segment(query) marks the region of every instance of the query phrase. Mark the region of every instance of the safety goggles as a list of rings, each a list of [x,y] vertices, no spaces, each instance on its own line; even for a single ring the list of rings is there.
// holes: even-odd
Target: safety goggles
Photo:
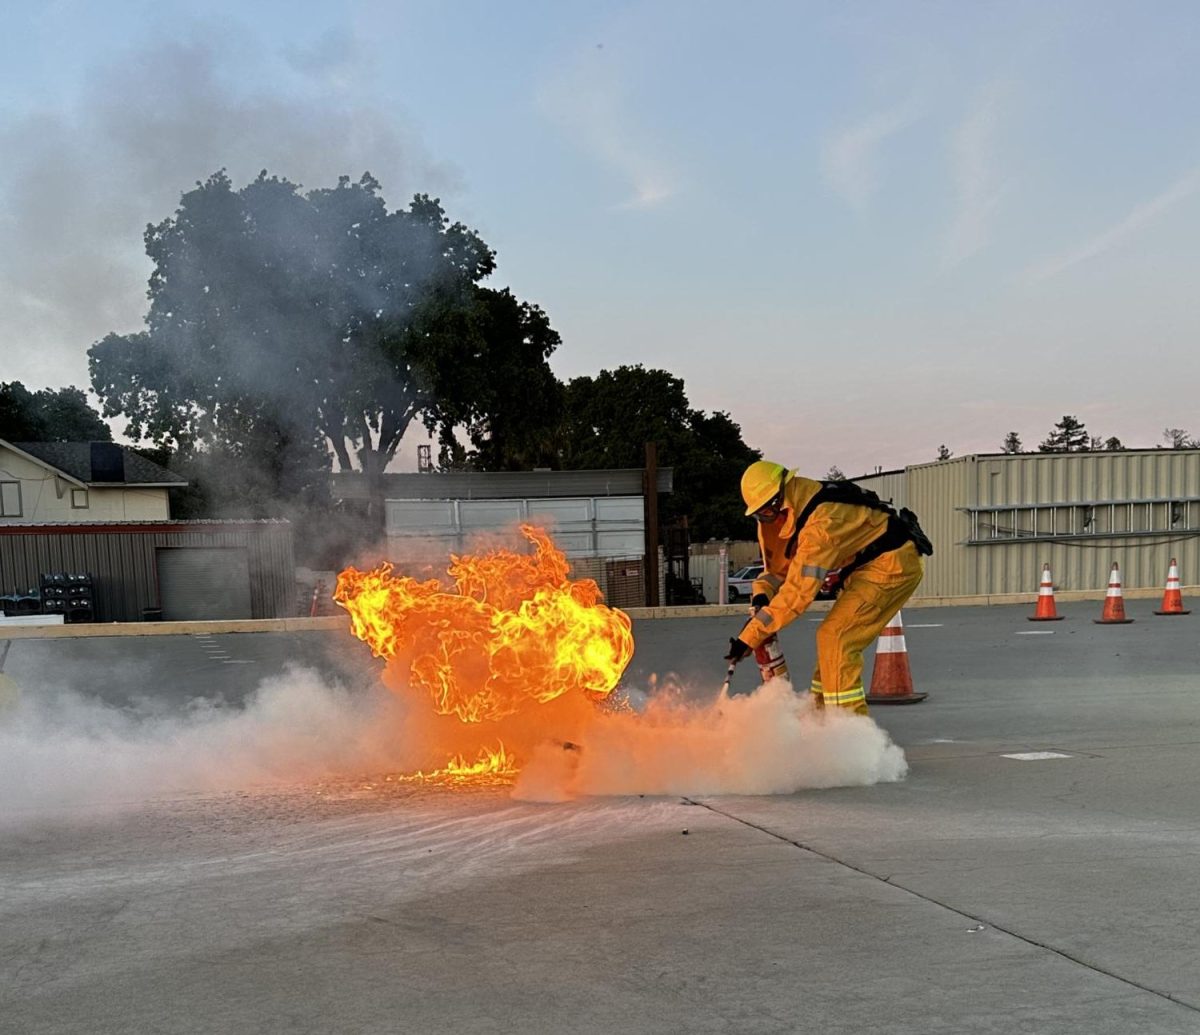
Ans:
[[[779,492],[753,514],[754,519],[761,524],[770,524],[778,520],[784,511],[784,494],[782,488]]]

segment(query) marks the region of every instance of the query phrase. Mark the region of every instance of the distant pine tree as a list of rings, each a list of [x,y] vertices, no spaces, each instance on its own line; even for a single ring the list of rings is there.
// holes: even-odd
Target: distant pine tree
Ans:
[[[1053,453],[1087,451],[1091,448],[1091,439],[1084,424],[1072,415],[1064,415],[1054,427],[1048,438],[1039,444],[1039,451]]]

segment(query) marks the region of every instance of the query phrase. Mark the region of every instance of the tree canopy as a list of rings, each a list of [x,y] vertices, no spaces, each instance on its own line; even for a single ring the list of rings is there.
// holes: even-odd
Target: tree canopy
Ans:
[[[724,411],[709,413],[691,408],[682,379],[660,369],[647,369],[639,364],[575,378],[565,384],[557,448],[560,465],[566,469],[643,467],[646,441],[656,441],[658,463],[674,468],[674,492],[663,500],[663,521],[688,515],[692,539],[727,538],[743,539],[753,536],[753,524],[744,515],[737,487],[745,467],[762,456],[743,442],[740,428]]]
[[[83,391],[73,385],[60,389],[45,388],[31,392],[19,381],[0,383],[0,437],[8,441],[47,442],[111,441],[111,430],[89,403]]]
[[[341,468],[381,473],[416,419],[448,438],[454,425],[466,425],[481,448],[510,430],[485,408],[516,381],[527,391],[526,406],[558,340],[541,310],[477,283],[494,270],[494,254],[475,232],[449,220],[437,199],[417,194],[406,209],[389,211],[371,175],[303,193],[296,184],[264,173],[240,190],[220,171],[184,195],[175,214],[145,232],[146,251],[154,263],[144,332],[109,335],[89,350],[93,386],[108,416],[124,414],[131,438],[184,448],[213,441],[244,451],[250,439],[281,442],[281,452],[319,453],[327,440]]]
[[[443,392],[440,413],[441,466],[446,467],[468,466],[484,470],[521,470],[557,464],[555,430],[561,424],[564,390],[546,362],[561,340],[540,307],[518,300],[509,292],[478,288],[478,362],[462,365],[454,392]],[[469,451],[460,441],[455,428],[461,429],[470,444]]]

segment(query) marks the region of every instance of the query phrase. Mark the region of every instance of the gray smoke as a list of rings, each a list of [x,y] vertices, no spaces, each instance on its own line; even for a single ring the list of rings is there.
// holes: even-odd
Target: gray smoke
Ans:
[[[309,187],[334,185],[338,175],[368,169],[380,180],[391,206],[403,203],[414,191],[447,194],[459,189],[457,173],[431,159],[395,107],[361,103],[351,89],[367,58],[355,39],[346,33],[326,34],[308,48],[292,48],[280,56],[234,29],[195,28],[135,51],[111,55],[88,73],[86,86],[69,106],[0,117],[0,316],[0,347],[5,355],[4,377],[36,385],[87,384],[86,349],[106,332],[138,330],[146,310],[146,282],[151,268],[141,246],[145,225],[171,215],[182,193],[217,169],[225,167],[236,186],[249,181],[263,168]],[[290,88],[287,94],[253,85],[263,67]]]

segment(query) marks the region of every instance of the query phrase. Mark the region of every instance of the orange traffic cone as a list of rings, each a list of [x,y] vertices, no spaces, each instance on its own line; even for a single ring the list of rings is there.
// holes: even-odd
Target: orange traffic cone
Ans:
[[[1101,619],[1094,619],[1095,624],[1130,624],[1134,620],[1126,618],[1124,608],[1118,562],[1113,562]]]
[[[1043,568],[1035,612],[1034,616],[1028,616],[1029,621],[1047,621],[1062,620],[1064,616],[1058,615],[1056,611],[1052,577],[1049,564],[1045,563]]]
[[[1184,615],[1191,614],[1190,610],[1184,609],[1180,585],[1180,578],[1176,558],[1171,558],[1161,609],[1153,612],[1157,615]]]
[[[907,704],[920,702],[926,698],[928,693],[914,693],[900,611],[897,613],[880,633],[877,643],[870,690],[866,697],[869,704]]]

